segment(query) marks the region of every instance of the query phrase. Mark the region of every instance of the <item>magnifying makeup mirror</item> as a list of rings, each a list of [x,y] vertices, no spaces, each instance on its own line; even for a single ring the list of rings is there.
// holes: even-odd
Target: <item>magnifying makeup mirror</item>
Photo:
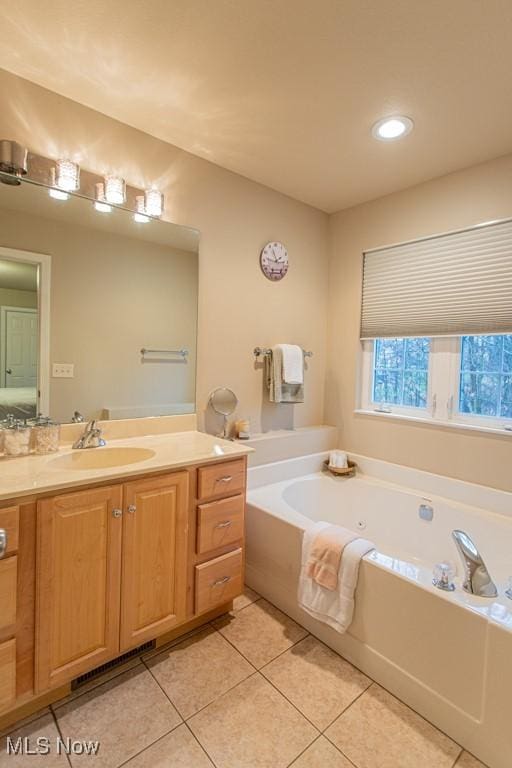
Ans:
[[[228,435],[228,417],[233,414],[238,404],[238,399],[233,391],[226,387],[218,387],[210,393],[208,401],[214,412],[223,416],[224,420],[222,433],[217,436],[226,439],[230,439]]]

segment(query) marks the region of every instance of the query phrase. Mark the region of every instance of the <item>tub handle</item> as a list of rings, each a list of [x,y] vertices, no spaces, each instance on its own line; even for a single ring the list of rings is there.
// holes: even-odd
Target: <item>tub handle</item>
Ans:
[[[227,528],[231,526],[232,524],[232,520],[227,520],[217,524],[215,527],[218,528]]]
[[[231,576],[224,576],[224,577],[220,579],[213,582],[213,587],[216,587],[221,586],[225,584],[231,580]]]

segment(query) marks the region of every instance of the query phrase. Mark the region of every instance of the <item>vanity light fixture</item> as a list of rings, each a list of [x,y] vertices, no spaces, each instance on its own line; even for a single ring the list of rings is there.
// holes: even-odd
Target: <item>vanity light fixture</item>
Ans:
[[[372,126],[372,134],[375,139],[382,141],[391,141],[402,138],[412,131],[414,124],[409,117],[397,115],[380,119]]]
[[[106,202],[105,197],[105,187],[103,182],[99,182],[95,184],[95,197],[94,206],[96,211],[104,213],[110,213],[112,210],[112,206]]]
[[[58,160],[53,171],[53,180],[54,186],[61,190],[68,192],[74,192],[79,190],[80,186],[80,168],[78,164],[70,160]]]
[[[164,197],[162,193],[155,189],[146,189],[144,195],[144,203],[145,213],[149,216],[157,218],[161,217],[163,211]]]
[[[106,176],[104,180],[104,194],[106,202],[115,205],[123,205],[126,201],[126,186],[124,178],[113,176]]]
[[[138,223],[149,223],[150,219],[146,212],[145,205],[145,196],[139,195],[141,196],[136,196],[136,207],[137,211],[134,215],[134,220]]]

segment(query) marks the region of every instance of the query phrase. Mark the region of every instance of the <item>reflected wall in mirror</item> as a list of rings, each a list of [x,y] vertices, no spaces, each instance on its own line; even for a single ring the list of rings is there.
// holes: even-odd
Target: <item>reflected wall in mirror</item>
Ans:
[[[38,299],[38,265],[7,258],[0,258],[0,420],[5,419],[9,413],[20,419],[33,418],[36,414],[39,346]]]
[[[196,230],[153,219],[143,224],[134,221],[132,212],[114,207],[110,213],[98,213],[91,200],[72,194],[66,201],[50,199],[47,188],[24,180],[20,186],[0,186],[0,418],[11,412],[18,418],[29,418],[40,410],[59,421],[68,422],[76,409],[86,418],[129,418],[195,412],[195,396],[199,234]],[[159,352],[142,354],[142,348]],[[188,354],[175,354],[184,349]]]

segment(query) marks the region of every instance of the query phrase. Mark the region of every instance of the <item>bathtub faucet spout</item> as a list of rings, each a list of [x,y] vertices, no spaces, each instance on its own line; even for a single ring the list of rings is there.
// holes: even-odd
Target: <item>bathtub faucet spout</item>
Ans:
[[[463,585],[463,589],[471,594],[483,597],[496,597],[498,594],[497,589],[475,544],[468,534],[461,530],[454,530],[452,535],[460,555],[463,561],[465,570],[465,577]]]

